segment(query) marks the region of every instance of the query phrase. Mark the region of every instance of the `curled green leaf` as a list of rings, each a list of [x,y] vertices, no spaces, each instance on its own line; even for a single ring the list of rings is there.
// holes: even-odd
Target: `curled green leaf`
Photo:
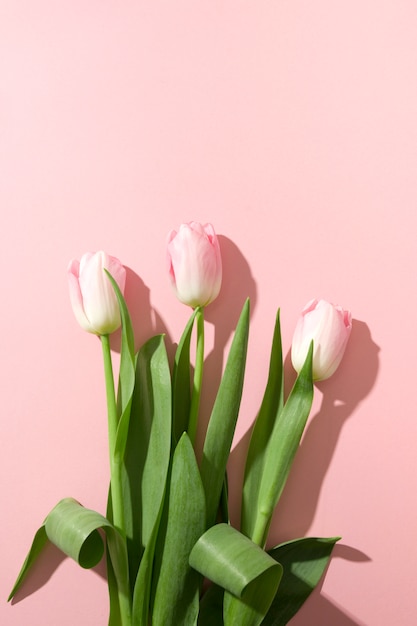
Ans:
[[[280,564],[247,537],[234,528],[227,524],[217,524],[204,533],[197,542],[190,555],[190,565],[202,574],[227,591],[225,595],[224,620],[225,625],[253,626],[261,623],[276,593],[282,574],[282,568]]]
[[[10,598],[15,594],[22,584],[29,569],[48,540],[83,567],[88,568],[94,567],[102,558],[104,550],[103,541],[99,532],[101,528],[106,533],[107,544],[119,591],[119,596],[124,602],[124,615],[130,614],[130,593],[129,589],[127,555],[125,544],[120,534],[105,517],[98,513],[84,507],[72,498],[64,498],[53,508],[36,534],[34,541],[13,589]]]
[[[23,584],[27,574],[48,542],[48,538],[45,529],[45,525],[42,525],[35,534],[31,547],[26,557],[18,576],[10,593],[8,599],[9,602],[16,594]]]
[[[68,556],[74,560],[82,567],[88,569],[98,564],[104,554],[104,544],[98,530],[103,524],[99,514],[83,507],[70,498],[63,500],[54,507],[45,520],[45,529],[49,540]]]
[[[273,573],[276,584],[280,581],[282,567],[272,557],[240,532],[228,524],[221,523],[213,526],[200,537],[190,554],[190,565],[212,581],[237,597],[242,598],[249,585],[266,573]]]

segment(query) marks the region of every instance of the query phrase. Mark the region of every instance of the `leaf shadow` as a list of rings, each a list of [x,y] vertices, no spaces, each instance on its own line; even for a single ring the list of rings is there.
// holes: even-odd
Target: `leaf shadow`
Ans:
[[[11,600],[12,605],[17,604],[37,591],[47,583],[61,566],[65,560],[69,558],[52,543],[48,540],[45,546],[28,572],[24,580],[22,585]],[[90,570],[105,580],[107,580],[107,576],[106,559],[103,557],[99,563],[94,567]]]
[[[366,626],[364,622],[360,621],[343,608],[338,606],[334,603],[322,593],[322,588],[325,578],[325,574],[317,586],[297,613],[289,622],[289,626],[303,626],[307,623],[312,626]],[[372,560],[363,552],[344,544],[337,543],[332,552],[331,558],[342,558],[351,562],[364,563],[369,562]],[[326,572],[330,564],[329,560],[326,570]]]
[[[355,617],[331,601],[331,600],[321,593],[321,588],[318,586],[298,612],[289,622],[289,626],[306,626],[307,623],[310,626],[367,626],[364,622]]]

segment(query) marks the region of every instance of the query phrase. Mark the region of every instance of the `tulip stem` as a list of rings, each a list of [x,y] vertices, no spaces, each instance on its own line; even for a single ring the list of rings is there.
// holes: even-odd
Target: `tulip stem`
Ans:
[[[122,460],[116,452],[116,445],[118,421],[117,403],[116,398],[109,335],[101,335],[101,339],[103,355],[108,417],[109,452],[110,462],[110,473],[112,520],[114,527],[119,531],[123,538],[125,538],[125,525],[122,480]],[[127,581],[117,580],[118,597],[121,621],[121,626],[130,626],[131,622],[130,589]]]
[[[197,332],[196,355],[192,394],[189,421],[188,430],[188,434],[192,443],[195,443],[201,394],[204,360],[204,308],[198,308],[196,314],[196,326]]]
[[[124,537],[124,511],[122,490],[121,469],[121,461],[116,453],[116,444],[118,421],[117,405],[114,382],[111,354],[109,335],[102,335],[101,338],[103,352],[106,392],[108,416],[109,450],[110,462],[111,488],[113,522]]]

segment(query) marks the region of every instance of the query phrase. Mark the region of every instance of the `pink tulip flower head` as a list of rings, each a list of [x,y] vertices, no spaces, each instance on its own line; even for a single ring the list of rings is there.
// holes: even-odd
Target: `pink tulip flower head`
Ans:
[[[222,265],[219,242],[212,225],[208,224],[203,225],[196,222],[181,224],[178,231],[172,230],[168,236],[167,255],[170,280],[177,297],[181,302],[194,308],[198,306],[205,306],[212,302],[219,294],[222,278]]]
[[[314,299],[307,304],[303,310],[296,326],[293,338],[291,355],[293,366],[298,373],[304,363],[311,340],[313,340],[313,380],[318,381],[329,378],[337,369],[341,361],[351,332],[352,324],[351,313],[324,300]]]
[[[69,263],[68,272],[70,299],[75,316],[82,329],[98,335],[107,335],[118,329],[121,324],[120,312],[117,298],[112,285],[105,271],[105,268],[114,279],[123,293],[125,285],[126,270],[118,259],[109,255],[103,251],[93,253],[87,253],[82,256],[81,261],[73,260]]]

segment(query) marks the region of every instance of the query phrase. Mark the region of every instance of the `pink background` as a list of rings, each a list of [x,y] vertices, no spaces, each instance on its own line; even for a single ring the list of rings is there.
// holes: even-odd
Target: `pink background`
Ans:
[[[284,347],[287,354],[298,312],[311,297],[323,297],[351,309],[355,322],[345,359],[335,377],[319,385],[311,420],[271,532],[271,542],[303,535],[342,535],[324,581],[292,623],[296,626],[410,626],[415,623],[417,488],[416,456],[417,426],[415,401],[416,310],[417,10],[416,0],[240,0],[123,0],[0,0],[0,204],[2,212],[1,472],[2,516],[0,575],[0,623],[10,626],[106,625],[108,604],[102,568],[86,572],[50,548],[11,607],[5,601],[36,530],[57,500],[71,495],[90,508],[105,511],[108,473],[103,378],[99,341],[78,328],[69,305],[66,274],[68,261],[88,250],[106,249],[130,268],[127,293],[139,341],[165,329],[169,346],[177,340],[190,311],[174,299],[165,270],[165,237],[169,230],[190,219],[212,222],[221,238],[225,272],[222,294],[207,312],[208,354],[216,346],[206,369],[215,381],[244,297],[252,296],[252,318],[245,391],[231,465],[234,516],[248,430],[262,398],[276,308],[281,307]],[[206,411],[213,394],[210,385],[205,389]]]

